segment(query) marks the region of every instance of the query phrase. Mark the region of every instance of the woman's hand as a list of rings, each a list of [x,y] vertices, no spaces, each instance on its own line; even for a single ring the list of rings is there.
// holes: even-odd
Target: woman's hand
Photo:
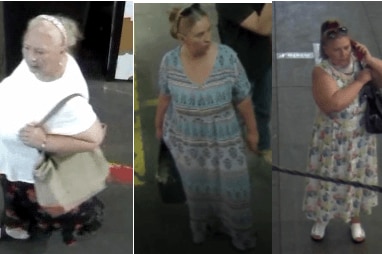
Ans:
[[[364,62],[366,64],[370,64],[368,63],[372,60],[372,56],[369,51],[367,47],[364,45],[358,42],[354,41],[352,41],[352,45],[356,52],[355,52],[360,59],[359,60]]]
[[[366,68],[362,70],[358,73],[358,74],[356,78],[356,80],[360,81],[361,83],[365,84],[371,80],[372,78],[371,70],[367,68]]]
[[[254,132],[247,132],[246,136],[247,144],[250,150],[255,153],[257,154],[259,153],[258,148],[259,136],[257,131],[252,131]]]
[[[156,130],[156,137],[158,140],[162,139],[163,133],[163,129],[161,127],[157,127]]]
[[[47,135],[44,129],[40,126],[39,126],[35,123],[31,123],[29,124],[28,124],[19,131],[19,137],[22,142],[27,146],[33,147],[38,149],[42,148],[42,146],[46,140],[46,135]]]

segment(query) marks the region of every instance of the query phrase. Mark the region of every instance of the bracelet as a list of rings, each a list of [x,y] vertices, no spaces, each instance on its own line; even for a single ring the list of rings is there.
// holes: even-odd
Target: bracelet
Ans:
[[[41,145],[41,150],[45,150],[47,141],[47,137],[46,134],[42,144]]]

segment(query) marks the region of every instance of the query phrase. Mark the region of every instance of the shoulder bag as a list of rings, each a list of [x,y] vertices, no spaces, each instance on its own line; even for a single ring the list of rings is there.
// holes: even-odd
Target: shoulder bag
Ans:
[[[360,100],[366,100],[366,104],[367,103],[365,112],[364,117],[365,128],[368,133],[374,134],[378,134],[382,133],[382,98],[381,91],[373,81],[370,81],[366,84],[365,84],[361,91],[361,95]],[[364,68],[360,65],[362,70]]]
[[[52,216],[58,216],[66,213],[92,197],[106,188],[106,179],[109,173],[109,164],[105,158],[101,149],[99,147],[94,150],[85,152],[81,152],[64,155],[42,152],[43,159],[41,164],[35,168],[33,174],[35,182],[34,186],[36,191],[37,201],[42,208]],[[72,94],[61,101],[54,107],[40,123],[41,126],[65,104],[70,99],[77,96],[82,96],[79,94]]]

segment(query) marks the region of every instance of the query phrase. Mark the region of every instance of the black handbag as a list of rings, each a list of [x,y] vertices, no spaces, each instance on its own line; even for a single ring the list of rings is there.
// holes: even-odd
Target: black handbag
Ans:
[[[366,132],[374,134],[378,134],[382,133],[382,97],[381,92],[377,86],[371,81],[365,85],[361,91],[361,99],[365,99],[367,103],[364,117]]]
[[[364,120],[365,128],[368,133],[374,134],[378,134],[382,133],[382,97],[381,92],[377,85],[371,80],[361,89],[360,102],[366,101],[366,108],[364,116]],[[361,63],[361,61],[358,61],[359,66],[362,71],[365,67]]]
[[[171,204],[182,203],[186,202],[186,197],[183,188],[182,181],[173,158],[168,148],[163,140],[161,140],[159,149],[158,168],[156,178],[158,186],[160,196],[163,203]]]

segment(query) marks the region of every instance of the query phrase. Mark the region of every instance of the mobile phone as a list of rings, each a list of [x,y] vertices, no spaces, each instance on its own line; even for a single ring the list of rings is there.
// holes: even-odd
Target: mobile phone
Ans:
[[[354,53],[358,61],[362,61],[363,57],[364,59],[365,54],[363,52],[359,51],[359,49],[357,47],[357,43],[353,40],[351,40],[351,45]]]

